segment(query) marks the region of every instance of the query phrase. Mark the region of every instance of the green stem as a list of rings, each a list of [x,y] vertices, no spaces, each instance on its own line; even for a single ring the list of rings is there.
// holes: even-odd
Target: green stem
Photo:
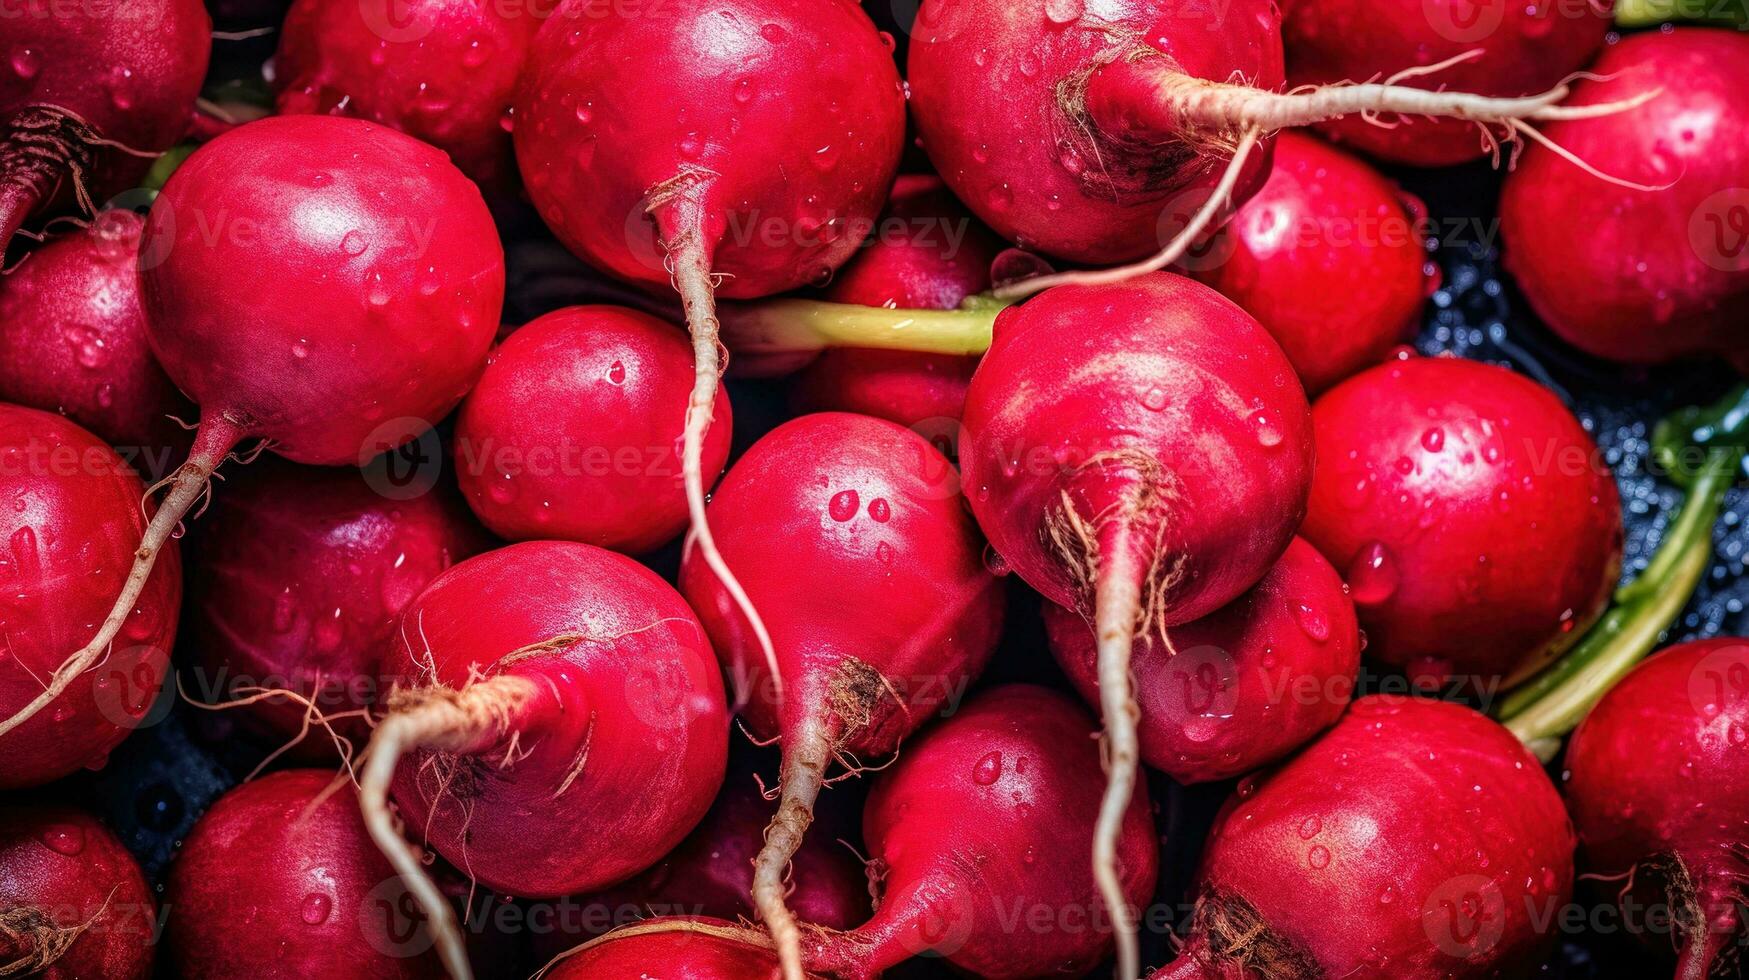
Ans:
[[[996,316],[1010,304],[984,295],[970,297],[956,310],[896,309],[798,299],[784,299],[750,303],[724,303],[718,309],[724,343],[734,352],[752,354],[785,354],[818,351],[834,347],[875,348],[952,355],[978,355],[988,349]]]
[[[1617,0],[1614,7],[1615,24],[1623,28],[1645,28],[1669,22],[1688,22],[1731,26],[1749,23],[1749,3],[1744,0]]]

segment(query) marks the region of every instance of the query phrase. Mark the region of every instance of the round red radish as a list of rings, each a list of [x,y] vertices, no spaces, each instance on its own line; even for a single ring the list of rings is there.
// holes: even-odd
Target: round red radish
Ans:
[[[146,980],[151,977],[157,933],[157,903],[132,856],[112,833],[83,811],[52,804],[10,804],[0,808],[0,972],[8,976],[55,977],[101,977],[107,980]]]
[[[60,415],[0,403],[0,685],[0,713],[12,715],[38,699],[68,652],[88,640],[109,608],[147,521],[141,506],[145,485],[108,445]],[[126,612],[107,658],[97,668],[71,676],[43,710],[0,736],[0,789],[42,785],[85,767],[96,769],[145,716],[161,689],[176,631],[181,593],[181,567],[173,543]]]
[[[900,309],[953,310],[967,297],[990,289],[991,267],[1003,243],[971,215],[936,176],[906,175],[897,178],[887,208],[860,254],[838,273],[821,298],[831,302]],[[958,419],[977,358],[861,348],[828,348],[797,376],[790,404],[801,411],[848,411],[884,418],[910,427],[931,420]]]
[[[1662,88],[1657,97],[1632,110],[1548,126],[1547,137],[1598,170],[1645,187],[1603,185],[1547,147],[1530,146],[1504,185],[1500,208],[1506,263],[1537,315],[1565,340],[1592,354],[1620,361],[1654,363],[1714,352],[1749,365],[1749,343],[1740,327],[1749,313],[1749,153],[1749,109],[1740,98],[1749,84],[1749,36],[1733,30],[1680,27],[1627,37],[1604,52],[1590,71],[1601,78],[1579,82],[1574,101],[1583,105],[1614,102],[1654,84]]]
[[[1367,367],[1379,363],[1412,333],[1433,281],[1424,242],[1426,214],[1422,205],[1365,163],[1318,140],[1290,131],[1277,136],[1273,168],[1265,185],[1212,240],[1201,255],[1188,262],[1194,276],[1250,311],[1282,346],[1308,391],[1314,395]]]
[[[864,814],[864,834],[882,891],[874,918],[853,931],[811,938],[808,967],[832,976],[867,978],[924,953],[945,958],[956,968],[981,977],[1002,978],[1084,974],[1111,952],[1114,937],[1087,861],[1103,781],[1092,719],[1067,696],[1031,685],[1010,685],[985,692],[908,744],[896,763],[876,781]],[[1124,899],[1139,906],[1154,892],[1159,854],[1144,786],[1124,809],[1118,859]],[[1036,914],[1017,929],[1013,917],[1016,910],[1051,910],[1047,927],[1038,928]]]
[[[1488,690],[1523,679],[1549,662],[1602,611],[1617,581],[1622,545],[1621,507],[1615,483],[1586,430],[1552,392],[1503,368],[1450,358],[1413,358],[1376,367],[1340,385],[1319,400],[1312,410],[1319,461],[1303,535],[1346,574],[1373,656],[1432,686],[1453,683]]]
[[[1749,751],[1749,644],[1738,637],[1675,645],[1639,665],[1602,698],[1581,723],[1568,747],[1566,798],[1579,834],[1586,869],[1607,883],[1606,893],[1666,907],[1674,913],[1680,961],[1675,975],[1682,980],[1699,980],[1716,975],[1741,944],[1745,876],[1749,874],[1749,800],[1744,793]],[[1646,937],[1663,947],[1668,939],[1658,935]]]
[[[1240,786],[1214,825],[1199,874],[1199,899],[1179,961],[1154,975],[1162,980],[1231,976],[1392,978],[1530,976],[1557,940],[1554,922],[1572,893],[1574,837],[1559,796],[1535,758],[1506,730],[1468,707],[1435,701],[1377,695],[1359,699],[1336,727],[1284,765]]]
[[[289,690],[302,698],[277,697],[254,705],[242,715],[248,727],[277,742],[299,740],[318,757],[330,756],[332,743],[318,723],[324,716],[356,713],[374,701],[382,661],[393,642],[401,611],[442,571],[485,547],[486,537],[452,493],[432,492],[405,499],[387,498],[355,470],[306,467],[273,460],[243,471],[230,481],[202,527],[190,558],[190,662],[184,670],[185,687],[210,700],[251,699],[266,690]],[[335,719],[334,729],[361,744],[369,732],[360,717]]]
[[[546,538],[574,540],[629,553],[648,552],[675,538],[686,526],[687,508],[681,477],[681,438],[694,368],[685,334],[647,314],[615,306],[577,306],[552,312],[515,331],[492,355],[485,373],[460,410],[454,453],[465,498],[484,523],[502,537],[515,540]],[[728,460],[731,424],[728,396],[719,390],[712,413],[721,421],[707,435],[702,459],[706,474],[713,480]]]
[[[612,933],[589,944],[559,961],[543,975],[551,980],[642,980],[659,975],[666,980],[770,980],[779,972],[777,957],[758,943],[759,937],[719,919],[674,917],[658,919]]]
[[[1335,722],[1348,704],[1359,664],[1360,644],[1353,604],[1339,575],[1309,544],[1296,539],[1275,566],[1250,591],[1208,616],[1166,631],[1170,647],[1154,638],[1138,638],[1130,658],[1141,712],[1139,735],[1141,760],[1184,784],[1231,778],[1283,757]],[[1075,687],[1090,704],[1099,704],[1095,634],[1081,614],[1047,602],[1044,617],[1052,651]]]
[[[0,64],[0,254],[25,220],[61,201],[87,205],[133,185],[148,170],[152,157],[174,144],[189,130],[211,50],[211,21],[200,0],[146,0],[94,5],[29,0],[6,11],[5,62]]]
[[[952,705],[986,665],[999,638],[1004,609],[1003,584],[984,566],[984,539],[957,496],[952,465],[924,438],[889,421],[843,413],[820,413],[795,419],[765,436],[731,469],[711,502],[724,558],[740,570],[749,600],[762,611],[776,657],[776,683],[751,627],[717,577],[690,551],[681,569],[681,587],[709,631],[713,645],[742,694],[739,712],[757,737],[782,739],[781,799],[755,868],[754,898],[794,976],[799,932],[784,904],[784,868],[800,845],[833,758],[887,755],[929,718]]]
[[[411,3],[361,3],[356,0],[298,0],[286,16],[272,65],[278,112],[350,115],[393,127],[445,151],[462,171],[488,188],[501,189],[513,183],[516,171],[509,132],[512,95],[529,44],[551,5],[482,3],[473,0],[417,0]]]
[[[0,280],[0,362],[8,365],[0,377],[0,400],[62,413],[131,455],[135,468],[160,476],[169,473],[171,447],[185,446],[188,440],[170,417],[194,418],[194,412],[160,368],[148,345],[135,270],[143,223],[132,211],[116,209],[102,212],[90,227],[52,239]]]
[[[361,782],[367,825],[433,921],[440,951],[452,976],[465,977],[467,968],[452,915],[387,815],[386,798],[390,790],[409,831],[487,886],[516,896],[554,897],[606,887],[648,867],[678,844],[705,813],[721,784],[726,763],[727,721],[721,679],[702,626],[678,593],[647,569],[623,556],[584,544],[547,541],[514,545],[474,557],[439,576],[404,612],[394,652],[384,666],[385,682],[393,685]]]
[[[969,387],[960,447],[965,489],[978,522],[1007,564],[1050,601],[1076,609],[1096,625],[1098,686],[1110,743],[1111,783],[1095,842],[1096,873],[1110,905],[1120,913],[1113,861],[1119,820],[1135,779],[1137,752],[1129,663],[1133,639],[1207,616],[1253,586],[1283,554],[1301,521],[1312,475],[1311,419],[1302,389],[1281,349],[1250,316],[1212,290],[1176,275],[1156,274],[1116,285],[1059,287],[999,314],[993,341]],[[1120,972],[1135,973],[1135,939],[1119,914]]]
[[[1391,77],[1405,85],[1503,97],[1528,96],[1553,88],[1590,64],[1612,26],[1612,0],[1538,0],[1529,4],[1467,0],[1290,0],[1283,4],[1283,34],[1289,85],[1313,85]],[[1482,157],[1497,146],[1482,139],[1475,126],[1462,120],[1389,116],[1376,120],[1355,115],[1321,124],[1319,129],[1337,140],[1384,160],[1420,166],[1447,166]],[[1433,66],[1442,66],[1421,77],[1395,77],[1404,72],[1418,73]]]

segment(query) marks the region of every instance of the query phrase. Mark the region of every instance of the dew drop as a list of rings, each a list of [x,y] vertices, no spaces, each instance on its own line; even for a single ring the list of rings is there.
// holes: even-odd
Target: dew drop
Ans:
[[[1428,429],[1422,434],[1421,444],[1429,453],[1437,453],[1442,450],[1445,440],[1445,433],[1441,427],[1436,426]]]
[[[973,780],[979,785],[990,785],[996,782],[1002,775],[1003,761],[1000,751],[992,751],[981,758],[974,767]]]
[[[19,47],[13,52],[10,62],[13,73],[21,79],[27,81],[33,79],[38,73],[40,69],[40,57],[34,50],[28,47]]]
[[[835,520],[841,522],[847,522],[855,516],[860,506],[860,499],[856,490],[843,490],[833,495],[829,503],[829,514]]]
[[[306,924],[313,926],[319,925],[327,921],[332,911],[332,901],[326,894],[314,893],[305,898],[301,907],[301,917]]]
[[[1321,643],[1328,639],[1330,632],[1330,626],[1327,616],[1322,612],[1305,603],[1299,603],[1297,607],[1298,621],[1303,631],[1312,639]]]
[[[341,249],[347,256],[357,256],[363,253],[367,247],[366,237],[358,230],[347,231],[341,242]]]
[[[883,498],[876,498],[869,503],[868,512],[871,518],[877,522],[884,523],[890,520],[891,514],[891,509],[887,500]]]
[[[85,830],[77,825],[61,824],[52,826],[45,830],[41,836],[42,843],[51,850],[59,854],[70,857],[79,855],[84,851],[86,844]]]
[[[1280,445],[1284,438],[1280,429],[1266,412],[1260,411],[1253,414],[1251,418],[1259,444],[1266,448],[1273,448]]]
[[[615,386],[623,386],[627,378],[627,370],[622,361],[616,360],[608,367],[606,379],[609,383]]]
[[[1045,14],[1051,23],[1060,25],[1072,22],[1080,18],[1083,14],[1083,0],[1046,0],[1045,7]]]
[[[1400,581],[1396,560],[1383,542],[1374,542],[1361,550],[1347,570],[1347,581],[1351,588],[1354,602],[1364,605],[1375,605],[1386,602],[1394,595]]]
[[[1158,387],[1150,387],[1143,393],[1142,400],[1143,407],[1151,411],[1159,412],[1164,410],[1169,403],[1168,395],[1164,390]]]
[[[1321,819],[1314,815],[1306,818],[1299,827],[1299,835],[1301,839],[1308,840],[1318,835],[1322,829]]]
[[[1309,866],[1314,869],[1323,869],[1329,865],[1331,858],[1329,850],[1320,844],[1312,847],[1308,852],[1307,858]]]

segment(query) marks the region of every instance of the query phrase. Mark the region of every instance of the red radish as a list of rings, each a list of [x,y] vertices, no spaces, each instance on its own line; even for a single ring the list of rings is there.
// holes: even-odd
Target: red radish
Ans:
[[[715,918],[665,918],[615,931],[582,947],[557,962],[544,976],[549,980],[645,980],[658,976],[666,980],[770,980],[779,972],[777,957],[757,943],[760,937]]]
[[[1005,590],[983,562],[984,539],[958,499],[952,466],[924,437],[885,420],[842,413],[822,413],[794,419],[762,438],[731,470],[712,499],[723,557],[741,569],[748,596],[764,613],[784,683],[781,698],[751,628],[719,580],[689,550],[681,570],[681,587],[704,623],[718,654],[741,692],[740,714],[757,737],[782,739],[781,798],[753,872],[754,902],[780,948],[787,977],[799,977],[799,930],[784,900],[785,867],[800,847],[832,760],[891,754],[903,739],[938,712],[950,710],[988,661],[999,639]]]
[[[1212,829],[1199,874],[1199,895],[1186,943],[1177,961],[1153,975],[1156,980],[1227,977],[1481,977],[1531,975],[1551,950],[1558,932],[1550,926],[1572,893],[1574,837],[1557,792],[1534,757],[1507,730],[1465,706],[1428,700],[1377,695],[1360,699],[1334,729],[1282,766],[1240,786]]]
[[[1129,678],[1132,641],[1156,634],[1170,648],[1164,629],[1205,617],[1257,583],[1287,548],[1300,521],[1312,475],[1311,421],[1304,395],[1287,358],[1254,319],[1207,287],[1163,272],[1116,285],[1054,289],[997,317],[993,341],[970,385],[959,450],[971,509],[996,550],[1021,578],[1051,601],[1077,610],[1093,622],[1098,636],[1097,676],[1108,741],[1110,785],[1094,842],[1095,871],[1118,926],[1121,974],[1135,976],[1137,952],[1113,863],[1119,826],[1136,777],[1135,707]]]
[[[1195,277],[1223,293],[1257,318],[1284,349],[1308,391],[1314,395],[1365,368],[1379,363],[1413,332],[1432,283],[1424,241],[1426,213],[1421,204],[1363,162],[1316,139],[1289,130],[1276,137],[1273,169],[1263,187],[1189,264]]]
[[[365,119],[395,128],[444,150],[461,170],[490,190],[512,186],[516,171],[509,134],[511,97],[530,42],[548,5],[481,3],[476,0],[416,0],[410,3],[361,3],[356,0],[298,0],[286,15],[272,67],[279,113],[328,113]]]
[[[1101,899],[1086,859],[1102,785],[1092,719],[1066,695],[1029,685],[1010,685],[987,691],[910,743],[893,767],[875,783],[864,815],[864,834],[883,889],[874,918],[854,931],[813,939],[807,966],[835,977],[868,978],[924,952],[946,958],[957,969],[988,978],[1082,975],[1112,951],[1112,926],[1101,918]],[[1148,900],[1156,883],[1158,852],[1145,785],[1124,809],[1118,858],[1123,899],[1138,906]],[[1052,913],[1045,928],[1038,927],[1038,910]]]
[[[1528,4],[1443,0],[1291,0],[1283,5],[1282,31],[1289,85],[1297,86],[1369,80],[1381,76],[1401,76],[1403,84],[1432,89],[1450,89],[1497,97],[1530,96],[1562,84],[1593,61],[1611,27],[1612,0],[1548,0]],[[1418,166],[1446,166],[1480,158],[1499,146],[1494,140],[1480,138],[1475,126],[1459,118],[1446,120],[1387,117],[1381,120],[1351,116],[1322,123],[1321,132],[1378,158]]]
[[[108,980],[146,980],[151,977],[157,931],[157,903],[132,856],[115,836],[87,813],[65,806],[10,804],[0,808],[0,975],[42,977],[102,977]]]
[[[517,544],[468,559],[437,578],[404,612],[395,651],[383,668],[391,689],[360,784],[367,825],[430,919],[446,968],[458,980],[471,976],[453,916],[388,812],[390,789],[403,820],[452,863],[493,889],[521,897],[554,897],[602,888],[644,869],[675,847],[704,815],[722,782],[726,761],[727,719],[720,676],[699,620],[670,586],[631,559],[588,545],[551,541]]]
[[[1485,691],[1522,680],[1556,657],[1602,612],[1618,579],[1622,545],[1621,507],[1614,479],[1585,429],[1554,393],[1503,368],[1452,358],[1412,358],[1374,368],[1333,389],[1313,406],[1318,465],[1303,535],[1345,573],[1376,659],[1407,669],[1412,679],[1439,687],[1451,682]]]
[[[276,460],[247,470],[229,483],[194,543],[190,563],[190,649],[196,689],[210,698],[254,699],[265,690],[289,690],[302,699],[279,697],[258,704],[242,715],[248,727],[279,742],[304,739],[315,717],[358,712],[374,700],[381,664],[393,641],[400,613],[441,572],[485,547],[487,538],[452,492],[430,492],[405,499],[386,497],[355,470],[301,466]],[[356,719],[336,721],[335,730],[351,738],[368,737],[368,729]],[[331,754],[330,740],[319,732],[305,747],[323,758]]]
[[[182,844],[166,889],[167,940],[176,975],[191,980],[263,975],[262,950],[273,952],[271,976],[410,980],[443,976],[428,934],[410,906],[407,887],[371,841],[360,818],[354,789],[329,771],[287,769],[230,790],[205,813]]]
[[[601,9],[595,0],[565,0],[532,43],[516,103],[515,153],[530,197],[558,238],[588,263],[631,282],[677,289],[693,339],[695,378],[687,410],[682,459],[689,516],[700,552],[762,635],[764,629],[718,551],[705,514],[704,445],[716,402],[721,364],[714,296],[755,299],[821,280],[850,258],[889,192],[905,135],[905,98],[889,48],[856,3],[842,0],[665,0],[658,16],[636,5]]]
[[[153,563],[220,463],[244,438],[262,438],[280,455],[302,463],[357,465],[418,435],[457,404],[477,377],[496,330],[504,283],[502,250],[479,191],[430,146],[372,123],[325,117],[274,117],[241,126],[203,146],[178,168],[154,203],[144,234],[140,273],[150,343],[169,377],[203,409],[200,427],[187,462],[167,482],[171,489],[139,543],[132,567],[96,637],[53,670],[47,691],[0,723],[0,737],[34,714],[103,655],[146,585]]]
[[[628,553],[650,552],[685,529],[688,511],[681,479],[680,444],[693,373],[689,346],[683,333],[647,314],[616,306],[577,306],[548,313],[516,331],[495,350],[480,381],[461,408],[455,443],[457,469],[468,504],[494,532],[508,539],[556,538],[579,541]],[[707,435],[701,464],[713,480],[726,463],[730,446],[729,402],[725,392],[717,391],[713,414],[723,422]]]
[[[1676,645],[1641,663],[1604,696],[1577,729],[1568,748],[1566,795],[1589,871],[1607,881],[1612,894],[1627,881],[1636,897],[1674,911],[1680,952],[1679,980],[1705,980],[1739,943],[1746,923],[1741,919],[1745,880],[1749,880],[1749,800],[1744,793],[1749,749],[1749,644],[1738,637]]]
[[[192,408],[161,370],[147,342],[145,318],[140,302],[135,267],[143,222],[132,211],[107,209],[87,228],[54,238],[0,280],[0,362],[8,366],[0,378],[0,400],[62,413],[132,456],[135,467],[160,476],[169,472],[169,449],[188,442],[170,416],[193,418]]]
[[[84,767],[98,768],[151,707],[163,683],[177,627],[182,574],[175,545],[166,545],[164,562],[144,582],[120,619],[115,648],[99,668],[70,675],[52,697],[43,698],[45,685],[70,648],[86,639],[104,615],[147,520],[140,509],[145,486],[107,444],[61,416],[0,402],[0,556],[0,712],[15,713],[38,698],[54,707],[8,729],[0,741],[0,789],[40,786]]]
[[[152,159],[188,132],[211,50],[211,21],[200,0],[145,0],[96,6],[28,0],[7,10],[7,61],[0,68],[0,254],[26,220],[62,200],[76,200],[89,211],[92,202],[131,186],[146,172]]]
[[[898,309],[954,310],[969,296],[989,290],[991,267],[1002,247],[1001,241],[973,217],[936,176],[904,175],[896,180],[888,206],[863,251],[839,272],[820,298],[831,302]],[[797,377],[791,404],[804,411],[849,411],[884,418],[910,427],[929,420],[957,419],[963,409],[964,393],[978,359],[972,357],[858,348],[838,348],[825,351]]]
[[[1625,113],[1552,125],[1547,135],[1577,157],[1648,187],[1598,186],[1555,152],[1532,146],[1505,182],[1500,207],[1506,264],[1540,318],[1564,339],[1590,353],[1615,360],[1654,364],[1696,354],[1720,353],[1749,364],[1749,346],[1740,329],[1749,312],[1749,132],[1749,112],[1740,99],[1749,81],[1749,37],[1732,30],[1679,27],[1628,37],[1606,50],[1591,71],[1600,78],[1579,83],[1574,101],[1585,104],[1607,103],[1648,84],[1666,84],[1659,98]]]
[[[1353,604],[1339,575],[1309,544],[1296,539],[1275,566],[1248,592],[1211,615],[1168,631],[1170,647],[1144,636],[1134,643],[1131,660],[1141,714],[1139,737],[1141,759],[1183,785],[1231,778],[1283,757],[1335,722],[1348,704],[1359,665],[1360,643]],[[1077,690],[1091,704],[1099,704],[1095,634],[1081,614],[1047,602],[1044,617],[1052,651]]]

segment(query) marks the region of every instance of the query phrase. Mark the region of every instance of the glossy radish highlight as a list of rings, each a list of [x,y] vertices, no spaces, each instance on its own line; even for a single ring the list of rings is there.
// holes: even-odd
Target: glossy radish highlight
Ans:
[[[87,813],[62,805],[12,803],[0,808],[0,975],[43,977],[102,977],[117,980],[146,980],[153,975],[154,948],[157,938],[157,902],[133,857],[111,832]]]
[[[780,968],[776,956],[758,941],[764,938],[716,918],[664,918],[614,931],[563,956],[543,975],[550,980],[641,980],[653,976],[707,980],[770,980]]]

